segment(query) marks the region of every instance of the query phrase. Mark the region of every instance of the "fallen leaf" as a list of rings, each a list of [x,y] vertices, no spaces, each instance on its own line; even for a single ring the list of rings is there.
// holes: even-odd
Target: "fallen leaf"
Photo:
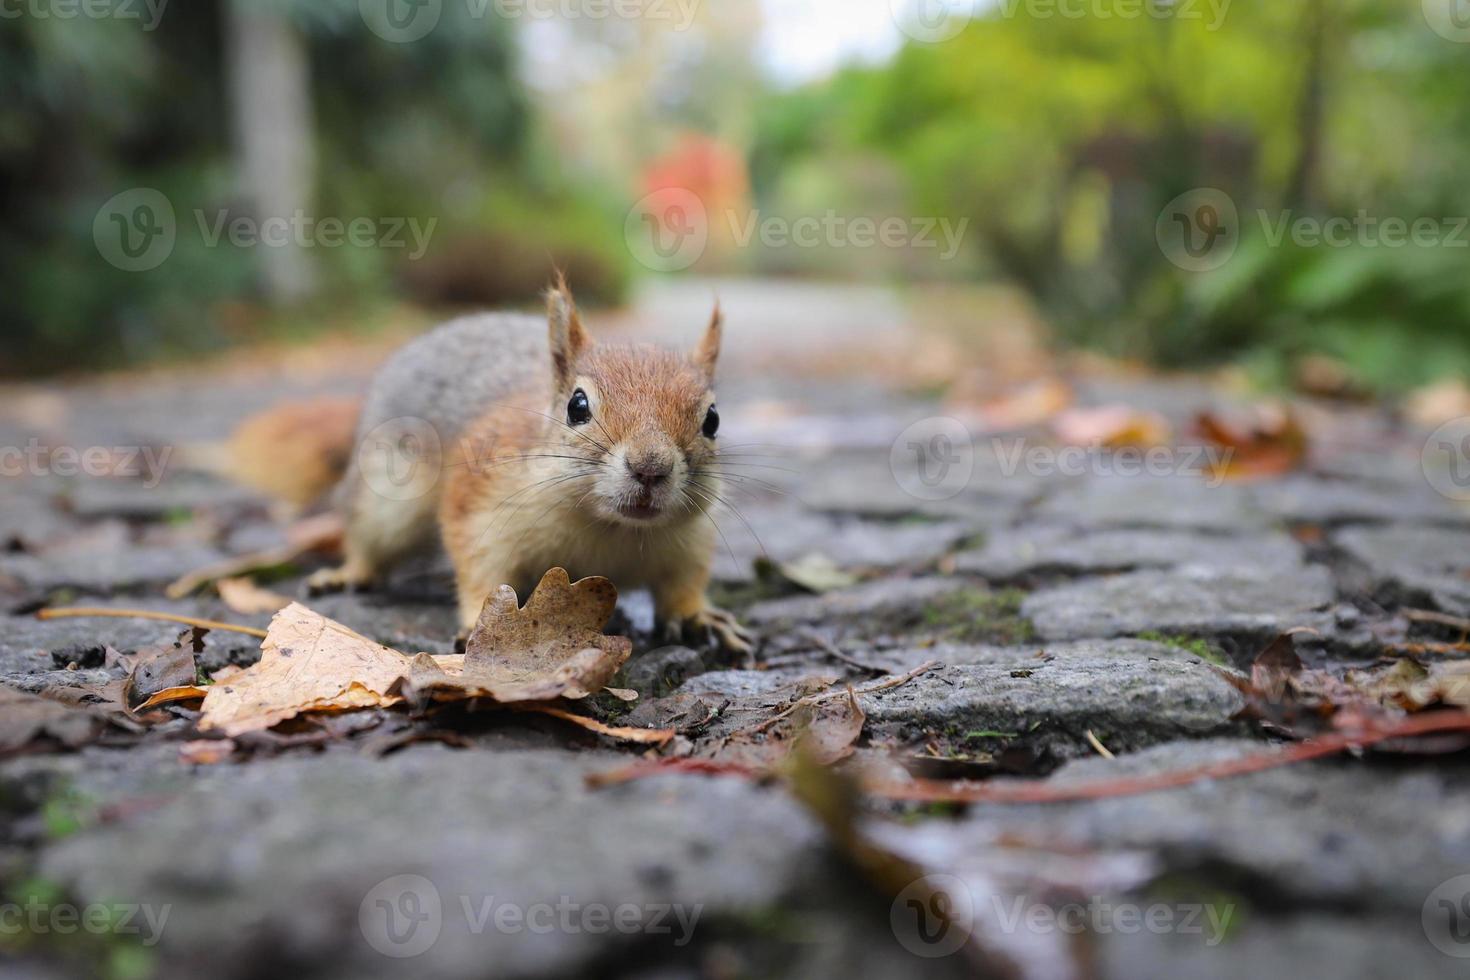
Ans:
[[[259,662],[206,688],[198,727],[232,736],[264,729],[307,712],[336,712],[397,705],[408,699],[416,701],[482,698],[502,704],[585,697],[603,689],[631,652],[631,640],[600,633],[616,604],[616,590],[606,578],[587,578],[571,584],[564,569],[549,570],[521,610],[509,585],[488,599],[463,655],[410,657],[375,642],[295,602],[276,614],[269,626]]]
[[[141,712],[164,704],[203,699],[208,691],[208,687],[196,685],[182,685],[163,689],[151,695],[147,699],[133,707],[135,711]]]
[[[1156,412],[1142,411],[1122,404],[1089,408],[1073,408],[1059,414],[1052,422],[1053,433],[1063,442],[1078,446],[1117,448],[1150,448],[1169,444],[1171,437],[1171,427],[1167,419]]]
[[[271,727],[306,711],[335,711],[390,705],[402,699],[387,692],[408,671],[409,659],[295,602],[274,616],[262,645],[262,659],[227,682],[212,685],[206,689],[199,722],[200,730],[218,730],[229,736]]]
[[[1045,423],[1072,404],[1074,396],[1070,385],[1058,379],[1051,378],[1033,382],[1001,397],[988,400],[979,407],[977,422],[983,428],[990,431],[1009,431],[1027,428]]]
[[[1283,697],[1289,681],[1302,673],[1303,665],[1296,653],[1292,634],[1286,633],[1278,636],[1258,655],[1252,665],[1251,684],[1265,696],[1272,700],[1279,700]]]
[[[1199,413],[1195,425],[1202,439],[1227,450],[1224,459],[1211,466],[1212,476],[1221,479],[1247,479],[1278,476],[1299,468],[1305,462],[1308,445],[1307,436],[1296,417],[1289,410],[1263,407],[1256,410],[1253,420],[1245,427],[1211,412]]]
[[[1450,420],[1470,414],[1470,387],[1460,378],[1447,378],[1416,390],[1407,397],[1404,404],[1404,413],[1409,420],[1427,429],[1433,429]]]
[[[567,572],[560,567],[548,570],[523,607],[519,609],[514,589],[504,584],[486,602],[467,642],[462,671],[452,675],[427,654],[414,658],[404,682],[393,690],[410,695],[414,701],[487,697],[501,703],[583,698],[604,688],[631,653],[631,639],[601,633],[616,606],[617,591],[609,580],[592,576],[571,584]]]
[[[788,584],[807,592],[819,594],[852,586],[858,582],[858,577],[844,570],[829,558],[818,553],[809,553],[791,562],[778,562],[763,556],[756,559],[754,565],[757,577],[763,581]]]
[[[180,747],[179,756],[181,762],[199,765],[217,764],[230,758],[236,749],[236,743],[230,739],[201,739],[184,742]]]
[[[1463,660],[1435,663],[1427,667],[1409,658],[1403,658],[1389,666],[1375,671],[1355,672],[1349,676],[1356,686],[1383,701],[1411,712],[1417,712],[1433,706],[1470,707],[1470,661]]]
[[[231,610],[242,615],[250,615],[276,612],[293,602],[290,598],[260,587],[250,577],[230,577],[219,579],[215,584],[222,601]]]
[[[207,631],[197,627],[183,632],[171,645],[162,646],[139,652],[135,657],[123,688],[124,699],[129,709],[133,710],[170,700],[181,700],[178,696],[153,701],[159,693],[195,687],[197,678],[195,654],[203,649],[202,639]]]

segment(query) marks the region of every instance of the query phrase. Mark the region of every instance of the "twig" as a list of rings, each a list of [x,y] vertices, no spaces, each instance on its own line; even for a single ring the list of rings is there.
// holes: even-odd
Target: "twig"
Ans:
[[[298,521],[287,529],[288,543],[277,547],[227,558],[185,574],[165,588],[165,596],[175,599],[182,598],[198,589],[219,579],[254,573],[261,569],[290,563],[310,552],[328,550],[338,546],[342,533],[341,519],[331,514],[324,514]]]
[[[1404,609],[1402,611],[1404,616],[1411,621],[1431,623],[1452,627],[1466,631],[1470,631],[1470,619],[1430,610]]]
[[[766,730],[804,706],[816,705],[848,695],[856,705],[856,695],[873,693],[899,686],[939,666],[939,661],[930,661],[902,675],[896,675],[854,692],[850,685],[842,691],[831,692],[803,697],[792,703],[785,709],[772,717],[749,729],[744,729],[732,734],[756,734]]]
[[[1310,741],[1294,744],[1284,749],[1181,770],[1058,786],[1040,780],[1015,784],[965,784],[948,781],[917,779],[904,783],[865,783],[862,788],[866,793],[893,801],[956,803],[988,803],[1000,805],[1062,803],[1131,796],[1186,786],[1202,781],[1244,775],[1335,755],[1352,749],[1367,748],[1390,740],[1439,733],[1470,733],[1470,712],[1438,712],[1402,720],[1391,726],[1370,731],[1332,733]],[[771,774],[741,766],[686,759],[661,759],[587,777],[588,786],[605,786],[660,774],[679,772],[707,775],[737,775],[759,780]]]
[[[1436,654],[1457,654],[1470,653],[1470,643],[1421,642],[1413,643],[1385,642],[1384,648],[1393,652],[1411,655]]]
[[[1101,756],[1106,759],[1111,760],[1116,758],[1114,754],[1103,745],[1091,729],[1085,730],[1085,738],[1093,749]]]
[[[857,690],[855,694],[864,695],[890,689],[905,684],[923,674],[942,666],[939,661],[929,661],[902,675],[895,675],[866,687]],[[844,692],[833,692],[820,696],[822,700],[833,697],[841,697]]]
[[[206,629],[237,632],[264,639],[267,635],[265,630],[195,617],[140,609],[93,607],[61,607],[38,610],[36,617],[42,620],[77,617],[139,618],[172,622]]]
[[[868,673],[881,675],[892,674],[891,670],[862,662],[842,652],[835,644],[823,637],[815,629],[806,629],[803,634],[807,640],[813,643],[826,654],[837,661]]]
[[[624,741],[661,745],[674,738],[675,730],[614,726],[609,726],[595,719],[550,706],[536,704],[510,705],[516,711],[549,715],[596,733]]]
[[[917,779],[905,784],[872,784],[864,787],[867,792],[896,801],[1015,804],[1071,802],[1134,795],[1189,785],[1200,781],[1247,774],[1334,755],[1351,749],[1369,747],[1392,739],[1447,732],[1470,732],[1470,712],[1440,712],[1406,719],[1385,728],[1368,731],[1332,733],[1273,753],[1264,753],[1183,770],[1059,786],[1043,783],[988,785],[963,785],[944,781]]]

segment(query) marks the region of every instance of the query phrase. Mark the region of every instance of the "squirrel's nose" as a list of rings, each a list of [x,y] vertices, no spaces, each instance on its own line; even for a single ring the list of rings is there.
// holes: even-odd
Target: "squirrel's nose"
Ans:
[[[635,460],[631,458],[626,460],[626,467],[633,478],[645,489],[653,489],[669,478],[672,471],[672,464],[668,460],[655,456],[644,456]]]

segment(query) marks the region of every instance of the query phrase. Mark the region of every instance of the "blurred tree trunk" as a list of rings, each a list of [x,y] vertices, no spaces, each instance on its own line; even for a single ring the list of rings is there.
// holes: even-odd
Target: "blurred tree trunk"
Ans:
[[[1310,0],[1304,11],[1303,29],[1306,52],[1304,72],[1297,110],[1298,151],[1286,192],[1285,206],[1315,210],[1319,202],[1319,183],[1325,110],[1326,34],[1328,27],[1328,16],[1323,0]]]
[[[252,216],[260,223],[270,219],[285,220],[291,230],[285,243],[258,245],[261,285],[268,300],[279,303],[302,299],[312,291],[315,281],[307,252],[296,239],[294,218],[298,213],[310,217],[315,162],[308,55],[305,41],[278,6],[252,0],[227,0],[225,25],[228,79],[238,181]]]

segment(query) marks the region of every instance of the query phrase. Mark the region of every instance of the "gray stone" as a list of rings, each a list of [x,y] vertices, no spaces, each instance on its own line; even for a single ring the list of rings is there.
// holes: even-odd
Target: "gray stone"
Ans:
[[[1210,868],[1249,884],[1271,902],[1418,913],[1428,894],[1442,881],[1470,866],[1470,791],[1443,772],[1422,764],[1403,771],[1388,771],[1349,760],[1305,763],[1153,793],[1077,803],[983,808],[974,819],[953,827],[953,847],[963,850],[966,833],[990,834],[1010,830],[1087,847],[1147,849],[1167,854],[1171,865],[1181,868]],[[1065,784],[1188,768],[1270,750],[1247,740],[1207,740],[1164,745],[1113,760],[1079,758],[1050,777],[1054,783]]]
[[[0,616],[0,674],[8,675],[50,670],[55,666],[49,653],[74,646],[108,646],[124,652],[171,642],[187,627],[171,623],[145,619],[86,617],[39,620],[32,616]],[[106,600],[94,604],[103,607],[123,605],[179,614],[220,619],[217,606],[200,602],[172,602],[150,599],[140,599],[124,603]],[[228,637],[217,631],[210,638],[226,644],[232,640],[258,647],[258,641],[243,635]],[[232,621],[255,626],[244,617],[233,617]]]
[[[1211,484],[1199,476],[1147,477],[1098,476],[1083,482],[1066,485],[1037,506],[1035,516],[1051,522],[1085,528],[1123,527],[1189,528],[1224,533],[1238,533],[1266,528],[1271,519],[1255,505],[1247,489],[1236,483]]]
[[[1085,738],[1089,730],[1113,751],[1127,751],[1185,736],[1198,736],[1231,730],[1243,702],[1238,690],[1207,665],[1170,658],[1073,657],[1031,659],[1021,670],[1006,664],[954,665],[936,669],[896,687],[861,697],[872,739],[888,738],[905,745],[921,745],[933,741],[953,747],[992,750],[1024,745],[1036,755],[1059,759],[1093,752]]]
[[[687,647],[667,646],[634,655],[624,666],[618,684],[636,691],[645,698],[659,697],[676,689],[689,678],[698,676],[708,670],[703,653]]]
[[[788,697],[824,690],[837,681],[839,673],[815,664],[809,669],[728,670],[707,673],[690,679],[679,688],[679,694],[711,695],[737,699],[758,699],[769,700],[769,696],[778,694]]]
[[[1022,613],[1034,623],[1040,636],[1047,639],[1072,639],[1134,635],[1148,632],[1210,636],[1243,635],[1269,637],[1296,626],[1331,627],[1321,613],[1335,598],[1330,574],[1319,566],[1247,572],[1235,569],[1183,568],[1170,571],[1140,571],[1107,578],[1082,580],[1033,593],[1022,605]]]
[[[706,932],[754,907],[769,906],[821,866],[820,833],[785,794],[736,780],[664,779],[597,792],[583,786],[586,772],[619,766],[627,757],[607,753],[546,751],[458,752],[421,746],[378,760],[348,754],[255,761],[248,766],[202,770],[193,778],[179,765],[162,766],[134,782],[128,795],[167,801],[141,818],[105,824],[58,842],[43,852],[40,872],[82,901],[127,900],[172,908],[158,953],[176,976],[190,964],[209,963],[218,976],[244,976],[260,957],[305,973],[365,977],[398,975],[402,962],[374,952],[366,936],[392,951],[380,924],[361,929],[358,912],[376,896],[396,901],[402,891],[374,888],[399,875],[421,875],[440,899],[442,933],[413,964],[417,975],[478,978],[490,962],[501,976],[571,976],[632,948],[636,937],[583,928],[501,930],[476,918],[486,900],[526,909],[534,905],[682,905],[687,916],[698,905]],[[104,780],[75,789],[112,795],[118,783]]]
[[[25,492],[26,488],[38,482],[30,480],[17,481],[5,480],[0,483],[0,492],[5,495],[5,505],[0,510],[0,551],[7,551],[16,545],[27,551],[37,551],[63,538],[77,529],[77,522],[62,511],[51,497],[35,492]]]
[[[1356,527],[1340,530],[1332,539],[1342,550],[1365,566],[1384,599],[1412,604],[1429,604],[1448,612],[1461,615],[1470,613],[1470,531],[1396,524],[1384,527]]]
[[[207,508],[260,508],[267,503],[262,497],[242,487],[202,474],[187,472],[171,472],[154,486],[143,480],[90,478],[79,479],[69,493],[72,508],[80,516],[88,518],[115,517],[131,519],[155,519]]]
[[[1451,960],[1428,943],[1418,915],[1333,915],[1329,912],[1307,911],[1284,916],[1269,908],[1257,910],[1238,902],[1223,944],[1210,945],[1208,932],[1151,934],[1148,929],[1126,932],[1116,928],[1098,938],[1100,976],[1119,979],[1188,977],[1192,980],[1233,980],[1240,977],[1407,977],[1449,980],[1463,976],[1462,961]],[[1176,899],[1160,896],[1155,901],[1177,911],[1176,922],[1187,922],[1192,910]],[[1147,907],[1149,900],[1131,896],[1114,896],[1113,903]]]
[[[1043,575],[1112,572],[1191,565],[1225,568],[1273,570],[1298,566],[1302,559],[1302,547],[1285,534],[1216,535],[1184,530],[1124,529],[1084,532],[1053,525],[1035,525],[988,534],[983,547],[957,555],[956,570],[1000,581]]]
[[[751,606],[743,615],[746,620],[758,626],[792,626],[802,624],[810,625],[838,621],[860,621],[868,617],[877,617],[908,609],[915,605],[974,588],[973,584],[959,579],[929,577],[903,580],[879,580],[819,595],[805,595],[764,601]]]
[[[878,580],[815,596],[800,596],[757,603],[744,612],[745,619],[759,630],[766,642],[807,644],[813,632],[842,641],[886,641],[900,637],[955,641],[1011,643],[1025,641],[1034,634],[1030,624],[1020,614],[1020,594],[994,591],[962,578],[927,577],[914,579]]]
[[[1045,481],[1021,472],[1007,472],[1000,457],[987,445],[979,444],[972,449],[973,467],[969,481],[954,496],[930,501],[907,493],[893,474],[888,447],[863,454],[836,454],[802,462],[801,478],[793,493],[806,505],[819,510],[898,519],[917,514],[961,520],[976,530],[1008,523],[1018,515],[1022,506],[1038,496],[1046,486]]]
[[[1149,661],[1168,660],[1203,662],[1207,660],[1188,649],[1157,641],[1122,638],[1057,642],[1037,641],[1026,645],[1004,646],[985,644],[928,643],[921,646],[887,648],[864,652],[864,662],[898,674],[913,669],[925,663],[936,662],[947,665],[978,665],[1022,669],[1034,666],[1039,662],[1059,662],[1115,660]]]
[[[96,593],[105,593],[148,586],[163,585],[189,572],[221,560],[223,554],[211,546],[182,540],[175,544],[139,545],[128,547],[92,547],[85,545],[50,550],[43,556],[19,554],[0,557],[0,576],[11,576],[33,588],[45,591],[67,588]]]
[[[1464,526],[1470,523],[1470,511],[1433,492],[1425,482],[1396,487],[1357,481],[1344,481],[1305,476],[1299,476],[1255,488],[1255,495],[1261,508],[1278,519],[1294,522],[1333,525],[1358,522],[1409,522],[1438,525]]]
[[[968,523],[953,520],[898,522],[876,521],[853,516],[827,515],[788,504],[773,505],[741,508],[745,521],[728,516],[719,520],[724,535],[715,557],[714,575],[722,581],[739,582],[752,580],[754,560],[763,555],[775,561],[790,561],[812,554],[822,555],[843,568],[883,568],[933,564],[974,531]]]

